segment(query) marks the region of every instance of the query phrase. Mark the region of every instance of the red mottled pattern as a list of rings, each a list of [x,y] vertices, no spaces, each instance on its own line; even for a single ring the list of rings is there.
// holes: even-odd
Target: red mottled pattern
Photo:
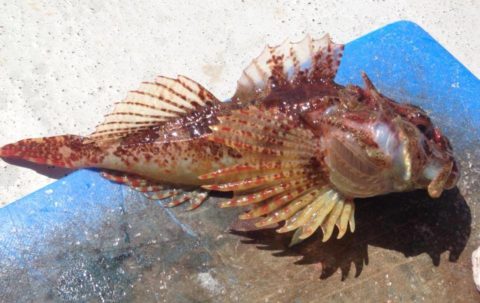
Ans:
[[[102,162],[105,156],[101,149],[94,144],[84,144],[84,139],[80,136],[66,135],[64,136],[59,136],[21,140],[16,143],[3,146],[0,152],[1,157],[10,157],[21,158],[36,163],[71,168],[94,165]]]
[[[252,207],[241,219],[262,218],[256,224],[260,227],[285,221],[279,232],[294,231],[292,245],[310,236],[319,228],[323,231],[325,241],[330,238],[336,225],[339,231],[337,237],[342,237],[348,229],[355,231],[354,198],[367,197],[422,188],[427,190],[431,197],[436,197],[456,184],[459,174],[450,143],[434,125],[425,112],[416,106],[398,103],[379,93],[364,73],[364,88],[352,85],[344,87],[335,83],[334,78],[342,57],[343,45],[335,44],[326,36],[318,40],[308,37],[297,43],[285,43],[276,47],[268,47],[244,71],[231,101],[222,103],[206,89],[186,76],[171,78],[160,76],[153,81],[143,82],[138,89],[131,91],[97,127],[94,133],[87,137],[69,135],[23,140],[0,148],[0,157],[15,157],[38,163],[72,168],[95,167],[106,170],[103,174],[107,179],[128,185],[144,194],[150,199],[171,199],[167,205],[174,206],[190,200],[190,209],[196,208],[206,200],[208,190],[233,191],[235,197],[223,203],[221,207],[246,206]]]

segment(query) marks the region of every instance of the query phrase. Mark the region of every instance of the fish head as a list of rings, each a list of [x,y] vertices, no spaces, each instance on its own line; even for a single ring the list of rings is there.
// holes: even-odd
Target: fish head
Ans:
[[[307,113],[305,120],[320,141],[317,157],[331,185],[346,196],[355,197],[370,197],[395,192],[411,191],[417,189],[427,189],[431,197],[439,197],[444,190],[455,186],[459,177],[459,172],[450,142],[434,124],[425,111],[416,106],[398,103],[378,93],[366,77],[366,88],[348,87],[339,94],[338,102],[327,107]]]
[[[410,134],[408,138],[414,143],[410,149],[413,149],[412,154],[422,153],[425,157],[421,162],[416,181],[417,187],[426,188],[430,196],[435,198],[441,195],[443,190],[452,189],[457,183],[460,175],[459,171],[459,167],[455,159],[453,149],[449,140],[442,132],[439,127],[434,124],[426,112],[417,106],[410,104],[402,104],[389,100],[392,109],[402,121],[403,127],[402,131],[406,134]],[[406,127],[413,130],[405,131]]]

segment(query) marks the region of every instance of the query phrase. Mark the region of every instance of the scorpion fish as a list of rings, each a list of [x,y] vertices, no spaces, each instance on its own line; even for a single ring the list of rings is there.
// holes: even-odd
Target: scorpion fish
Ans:
[[[333,82],[342,57],[344,45],[334,43],[326,34],[322,39],[313,39],[309,36],[297,43],[286,42],[276,47],[269,46],[242,72],[235,94],[223,103],[201,85],[183,75],[172,78],[159,76],[152,81],[141,83],[138,89],[129,92],[89,137],[66,135],[22,140],[2,147],[0,153],[1,158],[19,158],[36,163],[67,168],[97,168],[109,180],[127,185],[153,199],[166,200],[167,207],[189,202],[189,209],[195,209],[205,201],[210,191],[233,192],[232,197],[221,203],[220,207],[247,207],[239,219],[252,219],[258,228],[275,227],[279,233],[293,232],[292,245],[309,237],[320,228],[323,233],[323,241],[329,240],[337,227],[337,238],[342,238],[348,230],[355,231],[355,199],[425,188],[433,199],[439,197],[444,190],[454,187],[459,177],[459,170],[449,141],[433,123],[424,110],[414,105],[398,103],[379,92],[363,72],[363,87],[352,85],[342,86]]]

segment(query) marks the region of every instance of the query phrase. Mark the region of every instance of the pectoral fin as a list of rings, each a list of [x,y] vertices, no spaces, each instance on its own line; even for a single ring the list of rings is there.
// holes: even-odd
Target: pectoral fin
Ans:
[[[315,137],[311,131],[303,126],[295,123],[282,113],[274,110],[261,110],[255,107],[250,107],[244,110],[235,111],[228,115],[220,118],[220,124],[214,126],[209,139],[238,150],[242,155],[243,163],[228,167],[200,176],[201,179],[211,181],[204,188],[211,190],[235,192],[233,198],[221,204],[221,207],[247,206],[251,209],[239,217],[242,219],[263,218],[255,224],[259,228],[283,221],[287,222],[277,232],[286,232],[296,230],[292,243],[297,243],[309,237],[320,227],[324,232],[324,242],[330,238],[336,225],[339,230],[338,238],[342,237],[350,226],[353,232],[353,200],[343,196],[330,187],[315,156],[317,149]]]

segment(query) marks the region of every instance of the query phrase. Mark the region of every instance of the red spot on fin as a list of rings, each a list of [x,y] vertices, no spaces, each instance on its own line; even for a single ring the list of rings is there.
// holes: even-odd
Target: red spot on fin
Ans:
[[[266,47],[262,53],[256,58],[252,62],[244,71],[238,82],[236,93],[232,99],[233,100],[247,104],[254,100],[260,100],[276,91],[296,91],[312,85],[319,87],[332,85],[335,76],[341,61],[344,45],[333,43],[328,35],[316,40],[307,35],[302,41],[295,43],[286,42],[275,47]]]

